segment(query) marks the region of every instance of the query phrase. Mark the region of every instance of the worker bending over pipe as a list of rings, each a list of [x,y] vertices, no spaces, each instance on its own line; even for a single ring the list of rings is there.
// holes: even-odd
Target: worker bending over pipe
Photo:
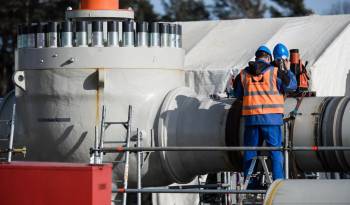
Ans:
[[[282,44],[277,44],[274,49],[274,53],[275,62],[277,62],[282,66],[272,66],[272,55],[270,49],[263,45],[259,47],[255,54],[256,60],[253,62],[249,62],[247,67],[241,71],[241,73],[235,78],[234,93],[235,97],[243,101],[242,114],[245,121],[244,142],[244,146],[260,146],[263,139],[269,147],[280,147],[282,144],[282,131],[284,107],[284,94],[295,90],[297,86],[295,75],[289,70],[290,64],[288,60],[289,54],[287,47]],[[281,151],[270,151],[272,164],[273,179],[284,179],[283,162],[283,156]],[[246,151],[244,154],[244,176],[246,177],[253,158],[257,156],[257,151]],[[250,181],[249,187],[255,185]]]

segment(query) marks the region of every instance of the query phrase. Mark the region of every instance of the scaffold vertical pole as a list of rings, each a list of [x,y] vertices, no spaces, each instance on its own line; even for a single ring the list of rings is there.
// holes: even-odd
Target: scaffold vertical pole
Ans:
[[[129,166],[129,157],[130,151],[126,151],[125,154],[125,159],[124,176],[124,185],[123,189],[125,190],[128,188],[128,184]],[[130,145],[131,130],[132,112],[132,107],[130,104],[128,112],[128,123],[127,130],[126,143],[126,147],[129,147]],[[125,191],[123,194],[123,205],[127,205],[127,194]]]
[[[285,124],[285,128],[287,131],[285,132],[284,147],[284,165],[285,175],[285,179],[289,179],[289,148],[288,150],[289,146],[289,134],[290,132],[289,127],[289,123],[287,123]]]
[[[229,176],[230,176],[229,172],[224,172],[224,183],[225,185],[229,185],[230,183]],[[230,200],[229,197],[230,199],[230,194],[225,194],[225,205],[228,205]],[[230,186],[228,186],[225,188],[226,190],[230,189]]]
[[[16,103],[15,105],[14,103],[12,113],[11,126],[10,137],[9,141],[8,154],[8,162],[11,162],[12,160],[13,145],[14,137],[15,120],[16,107]]]
[[[137,189],[141,189],[142,187],[142,176],[141,157],[142,152],[137,152]],[[141,145],[141,140],[142,134],[138,132],[140,131],[137,128],[137,147],[140,147]],[[137,205],[141,205],[142,199],[142,195],[141,193],[137,193]]]
[[[95,149],[98,149],[99,145],[98,129],[97,125],[96,127],[95,125],[95,138],[94,145]],[[96,151],[94,151],[93,154],[93,163],[96,164],[102,163],[102,162],[99,157],[99,153]]]
[[[100,129],[99,146],[100,152],[98,154],[99,158],[98,156],[99,163],[102,163],[103,161],[103,154],[102,150],[104,147],[104,136],[106,125],[105,121],[106,115],[106,108],[103,104],[102,109],[102,113],[100,127],[101,125]]]

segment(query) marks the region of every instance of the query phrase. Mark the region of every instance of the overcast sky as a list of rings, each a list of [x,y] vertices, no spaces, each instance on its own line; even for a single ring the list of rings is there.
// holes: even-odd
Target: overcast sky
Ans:
[[[305,0],[305,3],[307,7],[312,9],[316,14],[324,14],[330,9],[332,4],[341,1],[346,1],[350,2],[350,0]],[[154,6],[156,11],[162,13],[162,9],[161,0],[151,0]],[[269,0],[265,0],[267,1]]]

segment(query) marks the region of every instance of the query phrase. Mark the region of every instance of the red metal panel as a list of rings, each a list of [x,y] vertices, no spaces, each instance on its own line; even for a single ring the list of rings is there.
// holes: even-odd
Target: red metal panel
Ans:
[[[94,166],[83,164],[53,163],[27,162],[16,162],[9,164],[0,164],[0,205],[76,205],[111,205],[111,181],[112,169],[111,165],[98,165]]]

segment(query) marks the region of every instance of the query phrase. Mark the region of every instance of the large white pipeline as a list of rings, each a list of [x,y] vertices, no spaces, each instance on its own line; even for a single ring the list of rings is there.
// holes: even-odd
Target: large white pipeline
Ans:
[[[17,71],[15,75],[18,128],[16,134],[17,142],[28,147],[28,160],[51,161],[89,162],[89,148],[93,146],[94,136],[94,127],[100,123],[102,104],[107,108],[107,121],[126,121],[128,106],[132,105],[134,111],[132,125],[133,134],[138,129],[143,132],[142,146],[241,146],[242,123],[240,113],[240,104],[234,99],[214,100],[196,95],[193,90],[185,87],[185,74],[183,68],[184,50],[176,48],[63,48],[19,49]],[[350,146],[350,132],[349,128],[350,112],[349,98],[306,98],[302,101],[294,126],[293,144],[297,146]],[[227,170],[237,171],[241,170],[241,152],[236,152],[165,152],[144,154],[142,172],[143,186],[167,185],[174,182],[183,183],[191,181],[196,175]],[[350,163],[350,152],[304,152],[296,152],[293,156],[293,167],[300,172],[307,171],[348,171]],[[125,128],[113,126],[106,131],[106,140],[115,142],[104,146],[120,146],[125,137]],[[136,180],[136,155],[131,153],[130,166],[130,177],[131,186]],[[296,107],[296,99],[288,99],[286,103],[286,115]],[[122,154],[110,154],[105,157],[106,162],[121,159]],[[123,164],[114,166],[115,175],[123,175]]]
[[[240,113],[241,104],[234,99],[227,99],[216,101],[210,99],[198,97],[188,88],[180,88],[171,92],[167,97],[163,104],[161,111],[161,116],[165,115],[165,117],[160,119],[158,127],[160,146],[242,146],[242,134],[244,128]],[[346,97],[339,97],[335,98],[331,97],[307,97],[302,100],[293,126],[291,130],[293,134],[290,134],[291,140],[293,146],[304,146],[308,147],[319,146],[337,146],[341,147],[350,145],[350,131],[349,127],[350,113],[350,98]],[[163,158],[166,163],[165,167],[175,182],[187,182],[196,175],[201,174],[229,170],[238,171],[242,170],[241,159],[242,161],[242,152],[170,152],[162,154]],[[299,177],[306,172],[345,172],[350,170],[349,163],[350,155],[350,151],[328,151],[324,152],[306,151],[296,151],[291,153],[290,167],[292,168],[292,177]],[[293,98],[289,98],[286,102],[285,109],[286,118],[296,107],[297,99]]]
[[[342,205],[350,203],[349,186],[350,188],[350,180],[281,180],[276,180],[270,187],[267,193],[264,204],[267,205],[275,205],[296,204],[300,205],[321,204],[337,204]]]

